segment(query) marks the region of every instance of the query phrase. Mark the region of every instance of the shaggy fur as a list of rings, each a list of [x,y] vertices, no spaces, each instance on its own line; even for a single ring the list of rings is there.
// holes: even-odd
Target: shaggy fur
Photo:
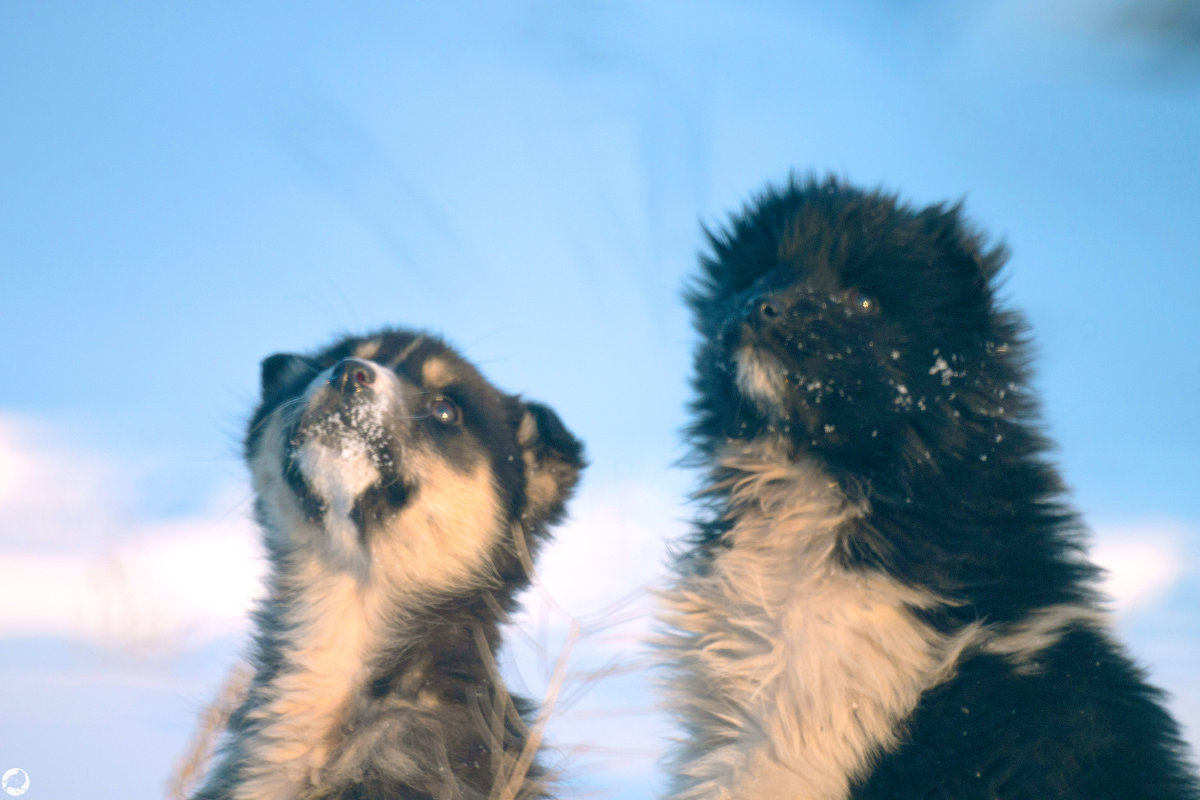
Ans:
[[[1028,385],[1022,320],[995,301],[996,275],[1006,257],[963,223],[958,207],[909,208],[888,195],[861,192],[830,180],[798,182],[767,192],[711,242],[712,251],[688,297],[701,338],[695,361],[694,421],[689,432],[696,463],[705,470],[704,511],[665,601],[671,700],[685,733],[673,757],[671,797],[680,800],[995,798],[1200,798],[1178,731],[1162,700],[1112,637],[1083,547],[1083,530],[1046,455]]]
[[[508,694],[495,668],[500,626],[530,576],[531,556],[561,511],[583,465],[581,447],[549,408],[501,393],[438,338],[401,329],[347,339],[310,356],[274,355],[262,364],[262,402],[251,422],[245,445],[271,565],[266,599],[257,614],[253,679],[246,699],[230,718],[222,758],[194,800],[471,800],[545,797],[527,721],[529,704]]]

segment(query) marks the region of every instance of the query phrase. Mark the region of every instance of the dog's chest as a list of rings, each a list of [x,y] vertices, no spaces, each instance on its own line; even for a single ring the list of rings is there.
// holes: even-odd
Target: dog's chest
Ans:
[[[323,572],[312,564],[302,595],[287,610],[288,636],[281,650],[284,666],[268,685],[259,690],[261,701],[248,717],[255,729],[246,746],[251,773],[238,788],[238,800],[282,800],[299,796],[314,783],[330,754],[330,744],[345,715],[352,696],[364,678],[367,660],[379,637],[381,615],[376,598],[349,575]]]
[[[683,718],[701,734],[680,758],[683,777],[676,798],[841,798],[878,752],[895,744],[898,724],[915,706],[922,691],[941,679],[953,657],[954,645],[921,622],[911,609],[932,604],[934,599],[877,573],[850,572],[833,558],[838,532],[859,513],[838,500],[819,471],[790,465],[770,473],[760,472],[732,485],[731,528],[724,536],[728,549],[717,549],[707,574],[683,578],[668,598],[667,620],[678,630],[671,654],[685,680],[675,695]]]

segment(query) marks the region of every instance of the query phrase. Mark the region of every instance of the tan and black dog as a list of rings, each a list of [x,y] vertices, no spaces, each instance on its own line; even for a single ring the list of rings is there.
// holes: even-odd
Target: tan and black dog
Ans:
[[[439,338],[419,332],[389,329],[373,335],[346,338],[312,355],[275,354],[262,363],[262,401],[250,424],[245,447],[271,567],[252,652],[254,675],[246,699],[231,716],[218,762],[194,800],[319,800],[541,798],[546,792],[527,727],[530,704],[508,694],[495,669],[500,627],[530,575],[531,558],[559,516],[583,466],[582,447],[549,408],[500,392]]]

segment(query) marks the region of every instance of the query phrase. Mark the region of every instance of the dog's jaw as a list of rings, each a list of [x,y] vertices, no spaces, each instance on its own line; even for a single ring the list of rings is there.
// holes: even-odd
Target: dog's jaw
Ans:
[[[351,517],[351,512],[357,500],[366,489],[379,482],[381,475],[364,443],[347,436],[339,447],[329,445],[319,439],[310,439],[296,449],[294,457],[309,489],[318,500],[323,511],[322,521],[327,537],[327,547],[331,560],[357,571],[365,570],[369,564],[369,556],[363,548],[361,531]]]
[[[775,358],[763,355],[751,346],[742,346],[733,355],[737,388],[743,396],[752,401],[760,412],[772,418],[779,418],[785,401],[782,393],[783,379],[783,368]]]

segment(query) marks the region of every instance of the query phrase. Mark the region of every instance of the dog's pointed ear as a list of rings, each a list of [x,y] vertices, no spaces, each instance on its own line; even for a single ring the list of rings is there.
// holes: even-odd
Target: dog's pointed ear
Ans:
[[[525,402],[516,436],[522,451],[525,468],[525,488],[526,502],[522,516],[525,522],[535,524],[554,521],[561,513],[565,502],[578,481],[579,474],[586,464],[581,443],[565,426],[553,410],[539,402]]]
[[[304,377],[311,378],[321,371],[316,362],[305,356],[287,353],[278,353],[267,357],[261,363],[261,385],[262,397],[266,399]]]

